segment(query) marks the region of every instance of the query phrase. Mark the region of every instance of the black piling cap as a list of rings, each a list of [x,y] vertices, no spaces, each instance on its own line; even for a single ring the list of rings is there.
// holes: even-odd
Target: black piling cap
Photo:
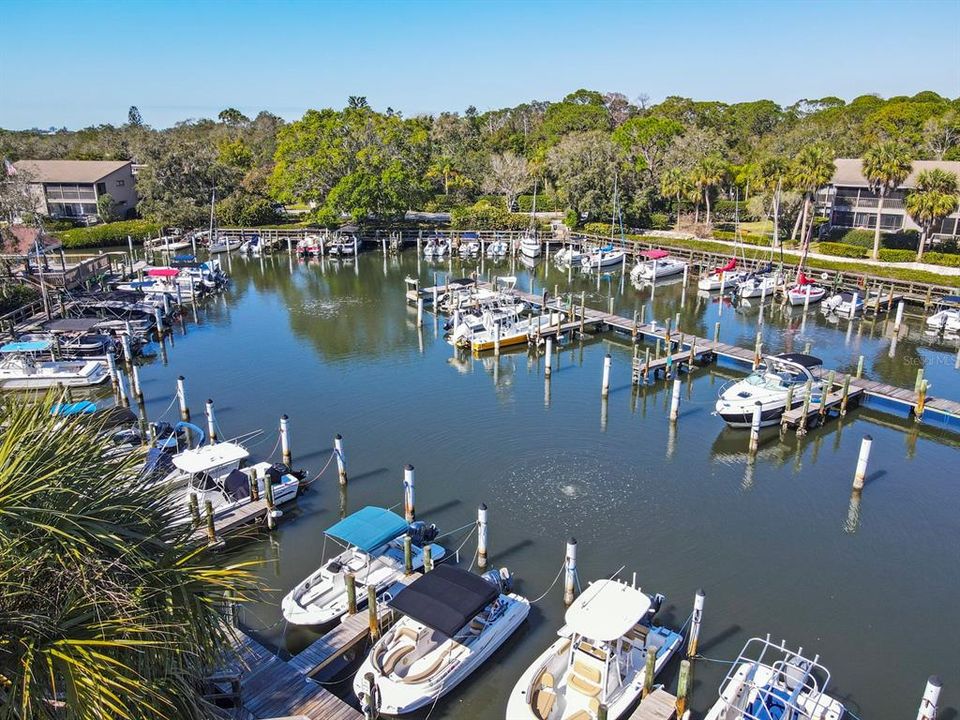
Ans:
[[[480,510],[487,510],[487,506],[485,503],[481,503],[479,507]]]
[[[285,421],[289,419],[288,415],[284,414],[280,417],[282,418],[280,419]]]
[[[871,435],[867,434],[868,435],[864,435],[864,440],[872,442],[873,439]]]
[[[411,464],[407,464],[404,466],[404,470],[407,471],[412,471],[414,470],[414,466]]]
[[[577,545],[577,541],[576,538],[572,537],[571,537],[568,542],[569,545]]]

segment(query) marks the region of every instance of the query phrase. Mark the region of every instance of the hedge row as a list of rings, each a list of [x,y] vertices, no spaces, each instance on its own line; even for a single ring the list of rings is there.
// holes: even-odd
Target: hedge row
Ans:
[[[530,220],[529,215],[518,213],[510,213],[502,207],[497,207],[482,201],[471,206],[455,208],[451,211],[451,228],[458,230],[523,230],[529,226]]]
[[[834,228],[829,234],[829,239],[834,242],[857,246],[873,250],[875,230],[857,228],[851,229]],[[919,241],[919,232],[912,230],[906,230],[895,233],[881,233],[881,248],[912,250],[916,251]]]
[[[867,258],[869,253],[868,248],[836,242],[826,242],[824,241],[817,244],[817,251],[823,254],[851,258]]]
[[[740,241],[745,244],[759,246],[770,246],[772,243],[772,238],[764,236],[748,233],[740,233]],[[737,239],[737,233],[728,231],[713,231],[712,236],[716,239],[734,241]]]
[[[927,263],[951,267],[960,267],[960,254],[937,252],[926,252],[923,257],[922,261]]]
[[[126,245],[128,235],[135,241],[140,241],[159,234],[161,228],[160,224],[147,220],[129,220],[86,227],[76,228],[56,233],[65,248],[90,248]]]
[[[817,247],[817,251],[823,254],[849,258],[869,258],[871,251],[867,248],[843,243],[825,242],[820,242]],[[916,260],[916,251],[909,249],[881,248],[879,252],[879,260],[883,262],[895,263],[912,262]],[[960,267],[960,255],[950,253],[934,252],[926,252],[921,262],[949,267]]]

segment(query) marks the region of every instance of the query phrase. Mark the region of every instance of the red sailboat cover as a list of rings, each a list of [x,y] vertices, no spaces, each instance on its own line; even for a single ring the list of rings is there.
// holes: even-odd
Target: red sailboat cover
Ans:
[[[658,260],[669,256],[668,252],[661,249],[653,249],[655,250],[642,251],[640,255],[649,260]]]
[[[737,258],[732,258],[725,266],[721,267],[715,269],[714,273],[717,274],[734,270],[737,266]]]
[[[162,277],[167,278],[176,277],[180,271],[174,268],[153,268],[147,271],[147,275],[153,277]]]
[[[797,283],[799,286],[812,285],[816,282],[814,278],[808,278],[802,270],[798,276]]]

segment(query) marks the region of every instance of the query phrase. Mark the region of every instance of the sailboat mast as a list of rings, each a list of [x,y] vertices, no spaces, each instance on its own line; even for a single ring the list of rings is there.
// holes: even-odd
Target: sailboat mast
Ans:
[[[532,205],[530,224],[531,226],[531,231],[535,238],[537,234],[536,227],[536,212],[537,186],[537,180],[535,177],[534,191]]]
[[[618,213],[618,188],[617,184],[618,178],[618,174],[615,172],[613,192],[613,204],[610,234],[611,243],[614,236]]]
[[[212,190],[211,201],[210,219],[209,230],[209,240],[210,244],[213,244],[215,240],[214,235],[214,212],[216,192],[214,186]]]

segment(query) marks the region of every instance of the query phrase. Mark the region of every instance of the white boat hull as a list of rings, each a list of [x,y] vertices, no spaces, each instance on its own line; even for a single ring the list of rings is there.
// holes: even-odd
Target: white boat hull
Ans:
[[[960,309],[947,309],[937,312],[926,320],[927,327],[932,330],[955,333],[960,331]]]
[[[827,292],[825,288],[815,285],[809,285],[801,287],[795,286],[788,290],[787,295],[789,304],[793,306],[802,306],[808,303],[811,304],[819,302],[824,298]],[[806,288],[809,288],[809,300],[807,300],[808,293]]]
[[[713,292],[723,290],[736,290],[747,277],[747,273],[732,271],[722,273],[714,273],[702,278],[698,281],[698,289]]]
[[[661,261],[652,261],[641,263],[635,266],[631,272],[632,278],[648,281],[655,281],[659,279],[678,275],[683,273],[686,267],[686,263],[679,261],[671,261],[663,260]]]
[[[22,366],[12,365],[0,367],[0,388],[7,390],[49,389],[61,386],[80,387],[92,387],[105,381],[109,376],[106,365],[99,361],[73,362],[46,361],[36,363],[29,369]]]

